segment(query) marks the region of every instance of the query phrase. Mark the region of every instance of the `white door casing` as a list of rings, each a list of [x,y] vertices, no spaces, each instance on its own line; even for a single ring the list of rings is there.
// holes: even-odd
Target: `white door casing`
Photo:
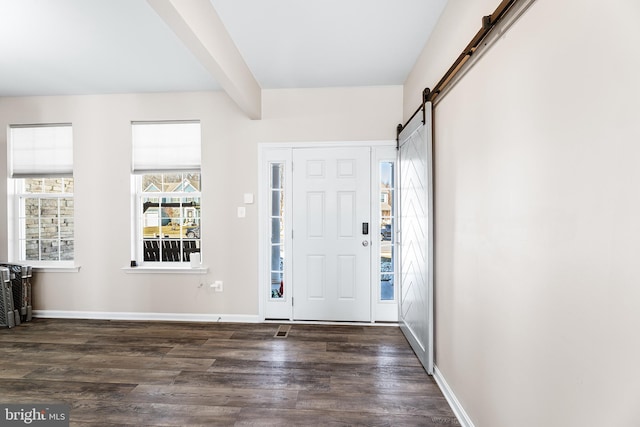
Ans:
[[[400,285],[399,318],[401,328],[421,362],[429,374],[433,374],[433,220],[431,103],[425,105],[426,115],[418,114],[402,131],[399,138],[400,212]]]
[[[366,147],[326,148],[301,148],[293,150],[293,205],[292,209],[293,247],[292,252],[293,282],[293,320],[357,321],[371,321],[371,247],[373,231],[371,227],[370,148]],[[363,234],[363,222],[369,225],[368,234]]]

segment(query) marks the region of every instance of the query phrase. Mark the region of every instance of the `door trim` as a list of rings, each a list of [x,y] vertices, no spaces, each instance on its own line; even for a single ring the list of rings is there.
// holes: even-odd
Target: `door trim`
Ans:
[[[384,156],[379,153],[391,149],[395,150],[396,140],[385,140],[383,141],[340,141],[318,142],[264,142],[258,144],[258,213],[259,217],[258,222],[259,247],[258,254],[258,316],[262,321],[271,320],[293,321],[293,307],[291,301],[291,286],[286,285],[291,282],[292,270],[290,263],[285,263],[284,269],[285,297],[281,300],[272,300],[268,292],[270,272],[270,251],[269,198],[270,170],[269,165],[274,162],[284,162],[286,177],[290,177],[292,170],[292,149],[307,148],[368,147],[372,149],[371,161],[373,166],[382,158],[389,158],[388,151]],[[371,279],[372,290],[371,295],[371,322],[380,321],[396,322],[397,318],[385,318],[378,320],[383,311],[375,298],[378,293],[373,291],[373,286],[377,279],[378,271]],[[292,241],[290,233],[286,233],[284,245],[285,255],[291,253]],[[285,184],[285,210],[292,199],[292,187]],[[379,264],[373,259],[374,255],[379,253],[379,243],[376,239],[372,241],[376,250],[372,250],[372,274],[374,267]],[[392,309],[387,302],[385,313],[397,314],[397,298],[396,303]],[[291,221],[290,215],[285,217],[285,229],[291,231]],[[372,218],[377,218],[378,214],[375,210],[372,202],[371,211]],[[377,194],[377,189],[372,188],[372,196]],[[372,180],[375,175],[372,168]],[[372,197],[373,202],[377,197]],[[372,230],[374,225],[372,220]]]

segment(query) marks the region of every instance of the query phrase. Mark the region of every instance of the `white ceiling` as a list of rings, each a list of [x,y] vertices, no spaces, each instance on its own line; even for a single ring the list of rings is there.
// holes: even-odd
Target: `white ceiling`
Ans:
[[[49,95],[216,90],[222,88],[145,0],[0,0],[0,96]],[[263,89],[276,88],[387,85],[402,85],[424,45],[447,0],[210,0],[255,78]]]

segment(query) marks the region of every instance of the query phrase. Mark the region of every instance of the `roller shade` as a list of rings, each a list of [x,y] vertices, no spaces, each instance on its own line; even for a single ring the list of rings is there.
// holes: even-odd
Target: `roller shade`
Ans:
[[[146,173],[176,171],[199,171],[201,163],[201,136],[200,123],[196,121],[180,122],[132,122],[133,159],[132,171],[139,174]]]
[[[73,176],[73,157],[72,128],[71,124],[50,124],[46,125],[10,125],[10,174],[12,178],[24,178],[48,176]]]

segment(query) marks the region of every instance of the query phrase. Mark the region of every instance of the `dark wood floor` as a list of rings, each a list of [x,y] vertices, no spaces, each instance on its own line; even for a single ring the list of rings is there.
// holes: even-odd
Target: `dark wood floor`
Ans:
[[[65,403],[71,405],[71,425],[202,426],[448,426],[459,424],[435,383],[425,372],[397,327],[292,325],[287,338],[274,338],[278,324],[185,323],[35,319],[14,329],[0,329],[0,403]]]

